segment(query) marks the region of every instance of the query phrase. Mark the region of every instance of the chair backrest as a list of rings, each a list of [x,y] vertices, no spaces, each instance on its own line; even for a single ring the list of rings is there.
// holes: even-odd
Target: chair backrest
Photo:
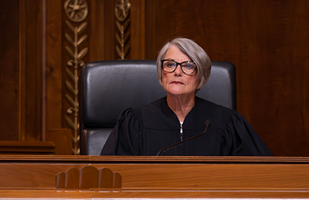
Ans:
[[[146,104],[167,95],[158,82],[156,71],[156,60],[114,60],[112,61],[98,61],[85,64],[81,71],[79,82],[80,120],[81,140],[80,138],[81,154],[92,155],[99,155],[103,146],[108,138],[110,132],[114,126],[121,111],[129,107]],[[213,61],[211,74],[208,82],[196,95],[220,105],[236,110],[236,85],[235,66],[229,62]]]

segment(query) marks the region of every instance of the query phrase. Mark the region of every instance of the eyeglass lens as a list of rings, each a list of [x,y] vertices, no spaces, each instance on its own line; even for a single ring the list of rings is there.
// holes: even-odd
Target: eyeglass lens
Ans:
[[[186,61],[181,63],[177,63],[176,61],[167,60],[163,60],[162,62],[163,68],[163,70],[170,73],[175,71],[178,65],[182,66],[181,67],[181,70],[186,74],[191,74],[195,71],[196,67],[194,63],[190,61]]]

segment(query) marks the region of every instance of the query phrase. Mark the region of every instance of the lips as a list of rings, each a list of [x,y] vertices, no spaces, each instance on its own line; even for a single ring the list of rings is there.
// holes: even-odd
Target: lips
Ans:
[[[172,81],[171,84],[184,84],[182,82],[178,81]]]

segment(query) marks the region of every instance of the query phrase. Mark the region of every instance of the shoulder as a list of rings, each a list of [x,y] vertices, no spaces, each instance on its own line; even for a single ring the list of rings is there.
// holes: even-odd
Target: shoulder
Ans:
[[[142,113],[143,112],[151,110],[157,110],[161,109],[163,102],[164,104],[165,98],[161,98],[161,99],[156,100],[148,104],[140,105],[132,107],[130,107],[126,109],[121,113],[124,114],[128,114],[132,115],[137,116],[141,115]]]
[[[196,110],[195,114],[198,115],[206,115],[208,119],[210,119],[211,120],[212,128],[219,129],[226,129],[232,126],[239,125],[243,125],[247,126],[248,124],[247,120],[238,112],[235,110],[214,103],[206,100],[205,99],[197,98],[196,101]]]
[[[233,118],[235,118],[235,116],[242,116],[236,111],[218,104],[211,102],[207,100],[196,97],[196,111],[197,115],[201,114],[203,115],[207,115],[207,116],[211,121],[212,127],[215,128],[222,128],[233,121]]]
[[[164,98],[162,98],[150,103],[145,105],[141,105],[127,108],[128,109],[123,110],[119,117],[120,120],[126,120],[135,121],[140,124],[143,124],[143,122],[145,115],[146,114],[151,117],[151,116],[155,116],[159,113],[162,108],[162,104],[165,102]]]
[[[165,98],[161,98],[161,99],[156,100],[148,104],[137,106],[132,108],[132,112],[136,115],[142,115],[144,113],[157,113],[163,110],[165,110],[164,109],[166,102]]]
[[[249,135],[251,134],[256,135],[255,131],[253,129],[246,119],[238,112],[234,110],[202,99],[200,104],[202,108],[198,109],[201,110],[206,109],[205,112],[209,112],[210,117],[211,121],[211,125],[213,128],[221,130],[221,133],[225,135],[228,134],[237,135],[241,138],[245,138]]]
[[[176,123],[177,129],[179,125],[177,117],[173,111],[169,108],[166,101],[166,97],[164,97],[149,103],[149,104],[136,107],[133,109],[136,116],[140,117],[138,120],[142,122],[144,127],[150,129],[168,129],[175,126]]]

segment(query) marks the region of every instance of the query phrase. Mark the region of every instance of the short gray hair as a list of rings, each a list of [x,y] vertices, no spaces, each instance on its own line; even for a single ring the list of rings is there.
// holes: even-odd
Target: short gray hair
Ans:
[[[201,89],[207,82],[210,75],[211,67],[211,61],[204,49],[192,40],[187,38],[176,38],[168,42],[163,46],[158,55],[157,60],[157,74],[159,82],[162,86],[162,71],[161,60],[164,59],[165,55],[167,51],[171,46],[175,46],[177,47],[185,54],[196,64],[197,68],[197,78],[200,82],[198,86],[197,90]]]

